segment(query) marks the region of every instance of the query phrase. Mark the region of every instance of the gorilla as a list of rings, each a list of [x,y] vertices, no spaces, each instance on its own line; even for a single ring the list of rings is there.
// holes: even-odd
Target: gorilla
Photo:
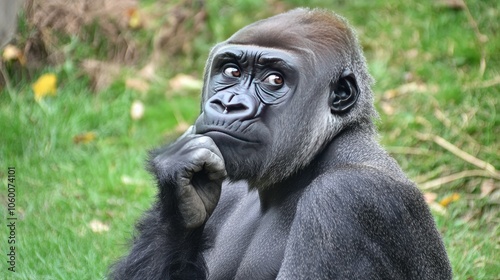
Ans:
[[[130,253],[111,268],[110,279],[451,279],[451,268],[442,240],[428,208],[415,184],[409,181],[395,161],[379,146],[374,121],[377,117],[371,89],[372,80],[355,34],[345,19],[328,11],[313,9],[296,9],[249,25],[212,49],[206,64],[200,114],[192,127],[173,143],[150,153],[149,169],[157,181],[158,193],[156,202],[137,225],[137,234],[133,240]]]

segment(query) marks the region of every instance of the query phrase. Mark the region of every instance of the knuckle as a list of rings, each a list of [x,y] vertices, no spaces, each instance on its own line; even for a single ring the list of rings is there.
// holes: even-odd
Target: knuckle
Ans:
[[[213,139],[207,136],[200,135],[196,135],[198,136],[192,140],[198,145],[203,146],[210,146],[215,145]]]
[[[209,149],[205,148],[199,148],[194,150],[192,156],[194,160],[203,162],[208,161],[211,157],[212,152]]]

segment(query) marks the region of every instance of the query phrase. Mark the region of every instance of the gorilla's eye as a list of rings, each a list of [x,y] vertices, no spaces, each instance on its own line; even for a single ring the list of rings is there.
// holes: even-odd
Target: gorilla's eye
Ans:
[[[284,80],[282,76],[276,74],[272,74],[268,76],[264,79],[264,82],[270,85],[275,86],[282,86],[284,82]]]
[[[224,70],[224,74],[230,77],[240,77],[241,75],[241,73],[239,69],[233,66],[227,66]]]

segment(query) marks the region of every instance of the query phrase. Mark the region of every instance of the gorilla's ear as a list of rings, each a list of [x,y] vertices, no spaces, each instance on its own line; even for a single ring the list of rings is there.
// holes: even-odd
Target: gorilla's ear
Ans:
[[[329,102],[332,113],[341,113],[346,112],[354,105],[358,98],[359,94],[359,90],[356,79],[353,72],[349,70],[345,70],[337,81],[332,81],[330,85],[330,93]]]

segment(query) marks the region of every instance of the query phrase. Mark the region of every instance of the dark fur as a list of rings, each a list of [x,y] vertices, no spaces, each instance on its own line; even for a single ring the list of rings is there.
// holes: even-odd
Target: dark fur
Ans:
[[[378,118],[373,105],[372,82],[355,35],[344,19],[329,12],[318,10],[297,9],[247,26],[213,49],[207,62],[201,114],[197,121],[194,133],[212,133],[203,129],[207,125],[248,138],[249,142],[234,139],[224,134],[212,134],[213,142],[202,136],[184,136],[170,146],[153,153],[151,160],[151,171],[157,177],[159,193],[157,202],[137,226],[138,235],[134,239],[130,253],[112,268],[111,279],[416,279],[451,279],[451,269],[444,247],[429,210],[416,186],[408,180],[395,161],[378,145],[373,119]],[[285,79],[290,90],[277,105],[260,104],[253,91],[254,83],[237,84],[216,88],[222,83],[217,58],[225,48],[240,50],[249,57],[244,63],[257,64],[260,53],[276,53],[276,58],[291,57],[299,73],[292,79]],[[260,106],[249,115],[239,107],[246,120],[234,118],[234,113],[219,113],[206,110],[206,102],[225,94],[239,95],[244,93],[254,97],[245,97],[246,107]],[[346,89],[346,95],[359,94],[353,107],[339,113],[330,109],[332,94],[339,94],[338,83],[344,82],[346,70],[356,85]],[[219,167],[224,163],[229,180],[222,182],[225,171]]]

